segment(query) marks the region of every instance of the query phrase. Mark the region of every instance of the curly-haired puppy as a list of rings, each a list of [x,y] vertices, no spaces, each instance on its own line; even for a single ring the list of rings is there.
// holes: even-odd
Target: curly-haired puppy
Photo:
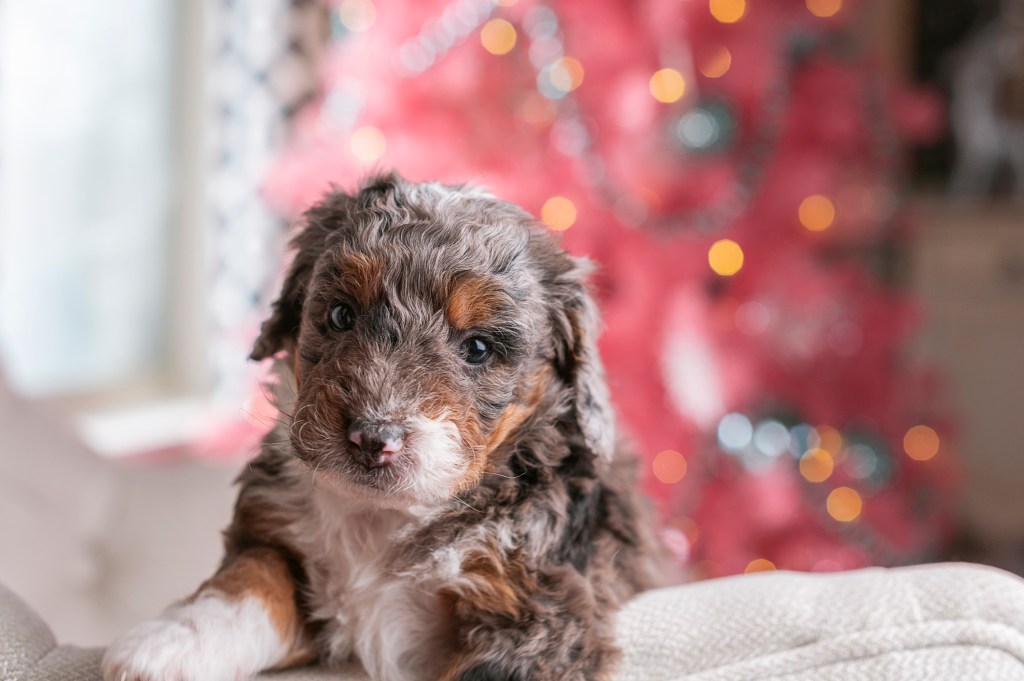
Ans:
[[[109,681],[222,681],[317,660],[330,664],[357,657],[375,681],[591,681],[608,679],[618,657],[612,626],[614,611],[627,598],[657,582],[661,554],[634,485],[634,460],[619,448],[595,342],[597,318],[585,285],[587,265],[569,256],[529,214],[478,189],[409,183],[390,174],[369,180],[354,197],[336,191],[307,213],[287,279],[251,355],[256,360],[279,355],[281,423],[266,437],[261,452],[240,477],[241,486],[221,568],[194,595],[122,637],[105,653],[104,674]]]

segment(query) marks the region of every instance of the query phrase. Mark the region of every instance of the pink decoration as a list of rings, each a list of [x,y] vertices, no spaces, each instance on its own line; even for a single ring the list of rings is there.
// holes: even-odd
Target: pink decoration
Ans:
[[[862,3],[850,0],[834,18],[816,19],[801,0],[747,3],[746,15],[734,24],[718,23],[701,0],[566,0],[550,6],[527,0],[493,9],[517,28],[517,45],[503,57],[485,51],[476,28],[446,49],[433,45],[433,65],[414,75],[403,64],[418,33],[435,29],[472,1],[379,2],[376,22],[368,32],[338,37],[322,67],[324,96],[299,114],[291,143],[266,181],[266,197],[292,219],[334,184],[349,188],[374,168],[395,168],[411,179],[479,183],[536,213],[554,195],[568,197],[579,212],[563,243],[601,264],[595,282],[608,328],[601,343],[617,408],[647,463],[664,448],[685,454],[690,472],[675,486],[647,480],[669,524],[684,518],[698,528],[691,534],[675,530],[668,535],[679,560],[699,563],[707,574],[735,573],[760,556],[788,569],[833,570],[933,557],[950,535],[954,482],[946,441],[934,461],[914,462],[902,453],[902,434],[915,423],[936,423],[934,392],[903,351],[918,317],[912,301],[893,288],[887,267],[892,246],[904,248],[909,229],[895,199],[903,160],[898,130],[927,137],[939,124],[933,100],[889,85],[843,30]],[[838,429],[844,438],[828,480],[808,483],[797,467],[802,448],[759,463],[719,447],[715,426],[730,411],[747,415],[754,424],[771,417]],[[584,67],[580,87],[559,100],[545,98],[531,54],[543,68],[565,53]],[[727,237],[743,248],[744,266],[734,277],[719,276],[708,266],[710,244]],[[660,103],[648,91],[651,74],[666,66],[680,71],[687,84],[682,99]],[[830,517],[825,498],[840,484],[859,491],[864,510],[845,523]],[[813,231],[802,224],[801,204],[811,194],[828,198],[834,213]],[[364,126],[377,128],[387,141],[383,156],[353,148],[353,133]],[[724,47],[732,59],[727,71],[714,79],[700,74]],[[854,454],[880,460],[872,474],[859,478],[850,473]],[[718,147],[693,148],[710,124],[719,136]],[[695,113],[691,139],[679,134],[684,116]],[[858,432],[870,434],[872,445],[851,449]]]

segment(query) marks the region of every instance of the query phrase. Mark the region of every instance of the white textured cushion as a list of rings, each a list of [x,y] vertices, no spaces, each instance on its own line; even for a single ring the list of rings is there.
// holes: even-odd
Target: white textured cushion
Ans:
[[[766,573],[715,580],[646,593],[629,604],[619,616],[617,625],[625,656],[619,676],[620,681],[729,681],[744,679],[904,681],[1024,681],[1024,581],[1004,572],[979,566],[948,564],[886,570],[874,569],[835,574]],[[55,645],[49,630],[14,595],[0,587],[0,681],[98,681],[99,651]],[[367,681],[357,669],[334,671],[303,669],[265,676],[280,681]]]
[[[825,680],[829,679],[926,680],[1024,679],[1024,581],[993,568],[958,564],[945,564],[886,570],[876,568],[836,574],[765,573],[715,580],[643,594],[628,605],[619,617],[618,628],[625,655],[621,681],[729,681],[743,679]]]

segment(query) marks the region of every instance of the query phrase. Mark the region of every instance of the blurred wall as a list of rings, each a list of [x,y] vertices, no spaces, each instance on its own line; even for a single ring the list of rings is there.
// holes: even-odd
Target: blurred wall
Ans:
[[[1003,566],[1024,569],[1024,360],[1021,349],[1024,344],[1024,207],[1008,202],[955,202],[933,199],[922,202],[920,244],[912,256],[914,264],[914,285],[924,305],[925,321],[917,351],[935,360],[946,377],[958,424],[957,450],[965,476],[963,508],[967,531],[989,551],[1004,555],[1000,559],[1020,562]]]

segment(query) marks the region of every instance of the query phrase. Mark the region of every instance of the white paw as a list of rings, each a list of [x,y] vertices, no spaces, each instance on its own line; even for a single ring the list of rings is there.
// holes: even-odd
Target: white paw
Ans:
[[[173,607],[161,617],[135,627],[114,642],[105,653],[102,664],[104,681],[243,681],[280,660],[286,650],[258,600],[234,602],[209,594],[187,605]]]
[[[174,619],[158,619],[139,625],[117,640],[106,652],[103,662],[103,673],[105,681],[196,681],[207,678],[213,679],[218,670],[221,674],[215,678],[233,679],[237,676],[223,675],[224,669],[215,670],[208,667],[221,667],[212,651],[204,651],[205,647],[196,630],[185,622]]]

